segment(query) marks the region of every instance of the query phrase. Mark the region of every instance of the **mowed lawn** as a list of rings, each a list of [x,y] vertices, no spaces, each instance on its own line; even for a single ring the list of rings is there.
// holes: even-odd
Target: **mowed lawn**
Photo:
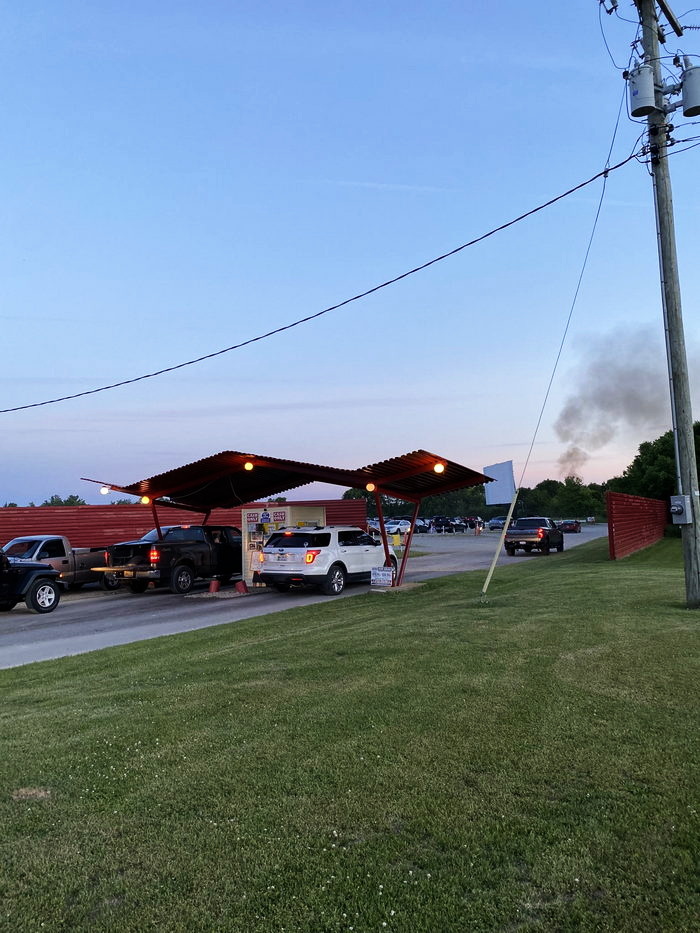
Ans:
[[[480,600],[483,572],[460,574],[398,593],[360,595],[234,624],[0,672],[0,929],[10,931],[349,931],[406,931],[694,931],[700,928],[698,885],[698,611],[686,610],[680,542],[667,540],[627,560],[610,563],[605,538],[555,556],[527,556],[496,573],[486,601]]]

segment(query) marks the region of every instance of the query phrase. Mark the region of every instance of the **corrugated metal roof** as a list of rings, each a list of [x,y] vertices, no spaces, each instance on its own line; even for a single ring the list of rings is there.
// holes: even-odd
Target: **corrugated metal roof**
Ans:
[[[228,508],[263,499],[317,481],[349,488],[365,488],[368,483],[374,483],[380,492],[415,503],[425,497],[492,481],[488,476],[422,449],[355,470],[338,468],[236,451],[225,451],[128,485],[108,484],[112,489],[141,497],[146,496],[160,504],[184,507],[204,512],[214,508]],[[443,465],[442,473],[435,472],[435,465]]]

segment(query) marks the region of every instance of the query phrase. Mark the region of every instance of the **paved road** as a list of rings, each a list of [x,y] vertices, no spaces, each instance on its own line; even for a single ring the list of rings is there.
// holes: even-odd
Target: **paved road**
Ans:
[[[264,589],[256,590],[249,596],[238,596],[232,588],[225,589],[217,597],[210,597],[205,586],[185,598],[161,591],[150,591],[137,597],[126,591],[106,593],[96,587],[88,587],[77,593],[66,594],[55,612],[45,615],[31,613],[21,604],[11,612],[0,614],[0,669],[82,653],[107,647],[246,619],[293,607],[309,605],[329,599],[314,592],[295,592],[281,594]],[[485,532],[478,537],[470,533],[450,535],[420,535],[415,537],[413,548],[424,555],[409,559],[405,582],[413,583],[462,571],[488,568],[499,542],[499,534]],[[567,548],[607,534],[606,525],[584,526],[581,534],[571,534],[564,537]],[[501,553],[499,564],[540,559],[540,555],[522,555],[512,558]],[[371,588],[366,585],[349,586],[342,598],[368,592]]]

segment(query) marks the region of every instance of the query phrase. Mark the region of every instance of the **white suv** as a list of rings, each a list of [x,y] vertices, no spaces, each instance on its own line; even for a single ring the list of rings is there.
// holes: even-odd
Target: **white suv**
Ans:
[[[362,581],[370,582],[372,568],[385,565],[385,557],[382,544],[360,528],[349,526],[318,526],[314,527],[293,527],[281,529],[271,535],[260,554],[257,578],[268,586],[284,593],[293,585],[316,585],[326,595],[340,595],[347,582]],[[397,562],[393,548],[389,547],[391,567],[396,572]]]

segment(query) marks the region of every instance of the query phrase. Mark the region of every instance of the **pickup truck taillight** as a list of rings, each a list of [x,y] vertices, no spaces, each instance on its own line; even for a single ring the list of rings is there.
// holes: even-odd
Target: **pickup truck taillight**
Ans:
[[[104,554],[104,559],[105,565],[109,566],[110,564],[110,558],[109,551],[105,549]]]
[[[305,564],[312,564],[315,560],[317,556],[321,553],[321,549],[310,549],[306,551],[305,558]]]
[[[538,538],[541,539],[545,537],[546,531],[542,528],[538,528],[537,535]]]
[[[154,547],[150,549],[149,554],[149,561],[152,563],[157,563],[160,558],[160,553],[158,549]]]

